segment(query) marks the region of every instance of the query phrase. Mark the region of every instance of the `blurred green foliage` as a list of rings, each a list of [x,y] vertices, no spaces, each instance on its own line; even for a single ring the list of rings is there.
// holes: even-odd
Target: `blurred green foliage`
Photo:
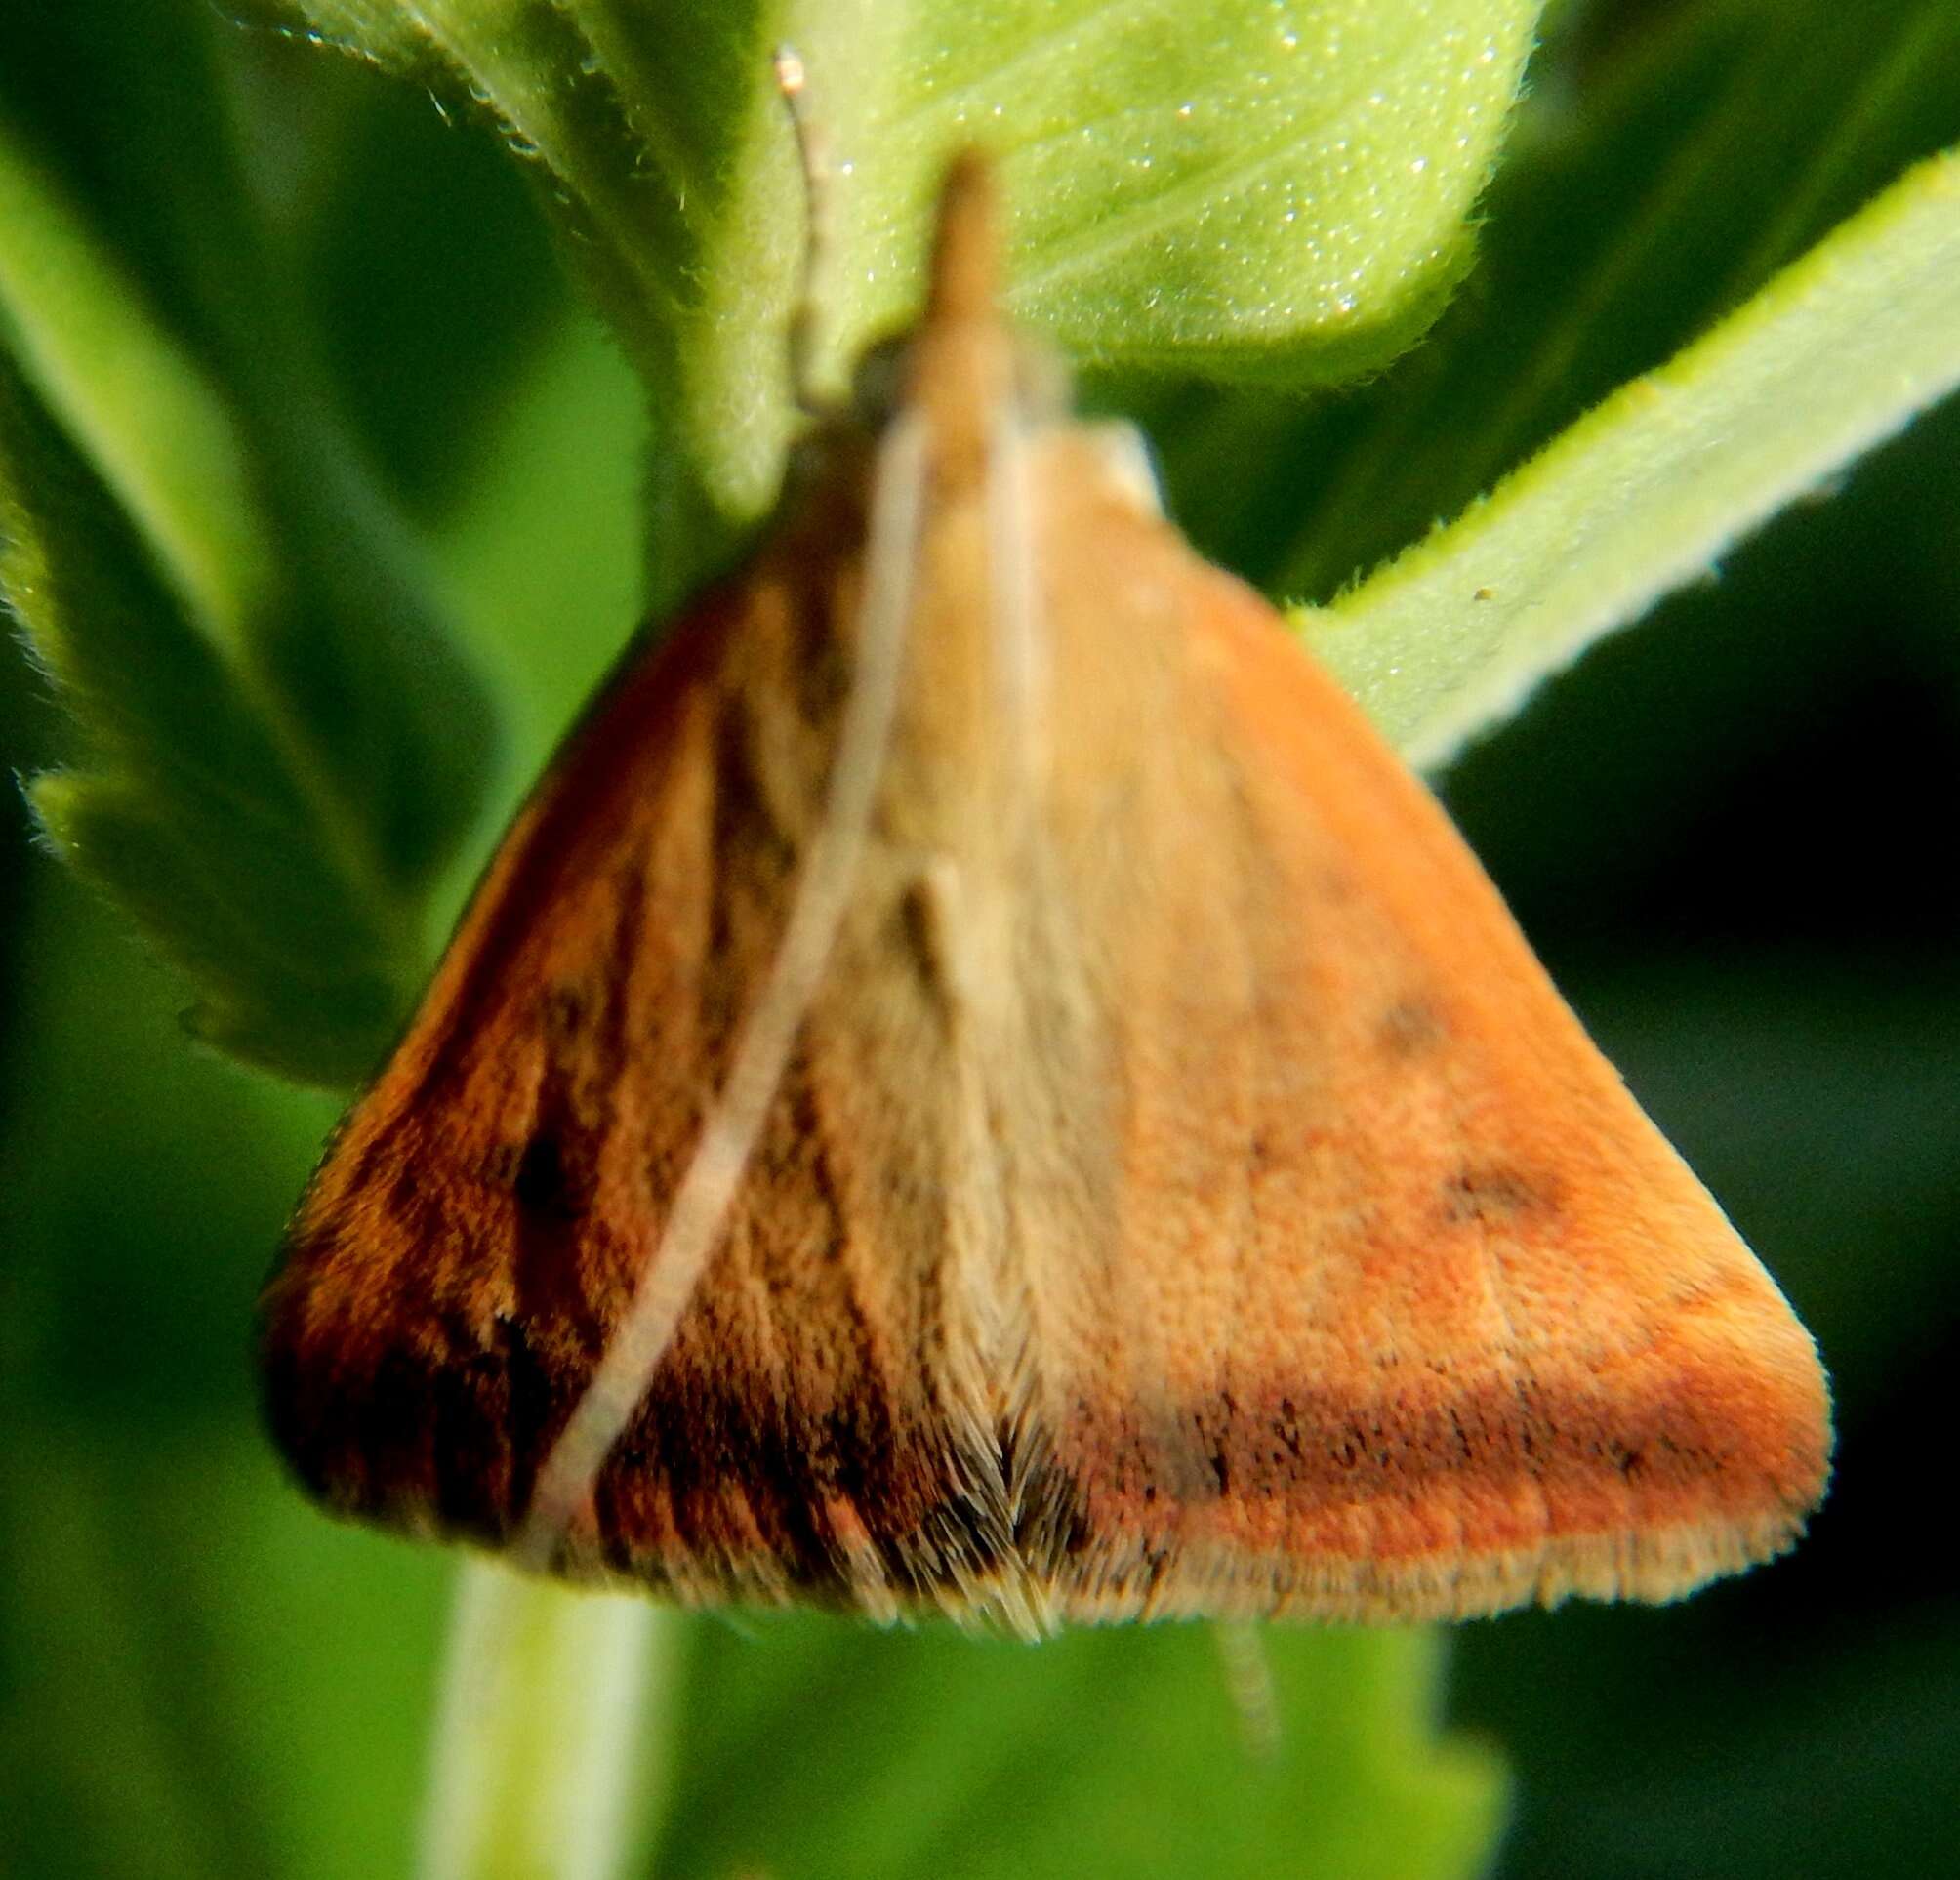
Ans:
[[[1509,1876],[1845,1876],[1951,1870],[1960,1739],[1960,1609],[1926,1499],[1960,1322],[1960,889],[1950,859],[1960,734],[1960,417],[1949,406],[1771,528],[1637,632],[1603,646],[1447,778],[1449,799],[1579,1011],[1785,1286],[1833,1368],[1842,1430],[1837,1490],[1795,1557],[1674,1610],[1569,1609],[1452,1634],[1450,1715],[1503,1746],[1515,1782],[1497,1871]],[[330,1527],[288,1491],[253,1433],[250,1301],[333,1108],[188,1044],[175,1019],[184,991],[30,842],[13,797],[0,852],[0,1871],[33,1876],[399,1872],[415,1814],[449,1570],[442,1556]],[[228,386],[255,384],[252,353],[299,346],[386,493],[427,533],[462,641],[510,717],[501,809],[617,645],[639,593],[638,404],[628,367],[570,305],[519,179],[489,137],[347,65],[219,26],[190,0],[76,0],[0,14],[0,119],[23,132],[179,332],[203,336]],[[1852,16],[1819,0],[1652,0],[1555,13],[1509,160],[1485,205],[1484,263],[1429,346],[1331,402],[1111,381],[1098,395],[1152,414],[1175,508],[1214,552],[1286,591],[1318,597],[1463,503],[1616,383],[1659,360],[1914,158],[1960,137],[1960,22],[1944,0],[1884,0]],[[663,1853],[674,1873],[1024,1871],[1033,1845],[1064,1871],[1282,1872],[1303,1844],[1338,1874],[1339,1806],[1249,1771],[1202,1633],[1113,1634],[1041,1652],[793,1621],[695,1625]],[[1380,1730],[1349,1713],[1383,1698],[1378,1676],[1354,1688],[1293,1637],[1275,1645],[1292,1731],[1386,1747],[1365,1773],[1490,1795],[1477,1753],[1400,1734],[1426,1709],[1427,1647],[1412,1645]],[[215,61],[265,243],[246,280],[191,133],[189,47]],[[25,663],[0,667],[0,755],[23,773],[77,756]]]

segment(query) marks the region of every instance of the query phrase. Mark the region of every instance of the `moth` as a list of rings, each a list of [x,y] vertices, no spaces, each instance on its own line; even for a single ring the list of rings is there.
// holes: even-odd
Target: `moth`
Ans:
[[[1666,1600],[1785,1549],[1824,1492],[1830,1441],[1826,1387],[1815,1349],[1776,1286],[1589,1042],[1442,811],[1255,593],[1200,558],[1160,513],[1133,437],[1071,419],[1055,373],[997,311],[993,194],[984,164],[962,159],[946,184],[924,314],[896,357],[894,398],[822,429],[753,557],[617,671],[505,838],[405,1038],[340,1129],[300,1208],[263,1308],[266,1395],[276,1439],[309,1490],[337,1512],[498,1548],[568,1576],[638,1583],[683,1604],[812,1602],[882,1619],[940,1613],[1036,1635],[1062,1624],[1199,1614],[1407,1623],[1584,1597]]]

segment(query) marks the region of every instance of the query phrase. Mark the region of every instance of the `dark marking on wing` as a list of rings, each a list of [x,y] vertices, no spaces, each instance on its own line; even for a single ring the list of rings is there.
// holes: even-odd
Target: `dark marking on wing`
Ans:
[[[565,1153],[558,1136],[547,1127],[533,1137],[520,1156],[511,1184],[516,1201],[528,1213],[567,1222],[577,1219],[584,1211],[584,1197],[576,1192],[566,1165]]]
[[[1444,1180],[1441,1186],[1444,1218],[1451,1224],[1510,1222],[1529,1214],[1555,1212],[1559,1204],[1549,1184],[1534,1180],[1519,1170],[1499,1165],[1463,1167]]]
[[[1377,1031],[1378,1045],[1383,1054],[1393,1060],[1404,1060],[1423,1054],[1439,1045],[1447,1035],[1448,1028],[1440,1012],[1427,1000],[1410,998],[1396,1001],[1383,1015]]]

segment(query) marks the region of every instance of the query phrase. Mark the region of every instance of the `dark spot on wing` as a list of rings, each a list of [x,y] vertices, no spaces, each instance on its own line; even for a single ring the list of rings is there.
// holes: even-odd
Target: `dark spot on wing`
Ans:
[[[560,1050],[578,1044],[590,1030],[593,1016],[593,1001],[583,985],[569,981],[560,981],[548,986],[539,997],[537,1014],[538,1022],[548,1042]],[[628,907],[633,906],[633,897],[628,897]]]
[[[1446,1179],[1442,1185],[1444,1218],[1452,1224],[1473,1222],[1495,1223],[1514,1221],[1527,1214],[1554,1211],[1558,1203],[1546,1184],[1538,1183],[1519,1170],[1497,1165],[1462,1168]]]
[[[1384,1055],[1392,1059],[1407,1059],[1435,1048],[1447,1036],[1447,1027],[1441,1015],[1431,1003],[1418,998],[1400,1000],[1383,1014],[1377,1034],[1379,1047]]]
[[[516,1200],[528,1212],[563,1220],[575,1219],[583,1210],[566,1166],[563,1149],[556,1135],[545,1130],[533,1138],[523,1151],[514,1175],[513,1190]]]
[[[946,886],[930,873],[921,873],[907,883],[900,900],[898,912],[904,954],[931,1006],[944,1024],[952,1025],[958,1017],[960,992],[957,951],[958,936],[950,930]]]

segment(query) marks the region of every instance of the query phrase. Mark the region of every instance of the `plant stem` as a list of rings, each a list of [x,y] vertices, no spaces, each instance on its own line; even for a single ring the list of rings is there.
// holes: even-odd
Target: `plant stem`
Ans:
[[[681,1668],[682,1619],[644,1599],[585,1592],[516,1574],[491,1560],[470,1560],[460,1573],[439,1698],[417,1868],[421,1880],[613,1880],[646,1834],[666,1768],[665,1744]]]

